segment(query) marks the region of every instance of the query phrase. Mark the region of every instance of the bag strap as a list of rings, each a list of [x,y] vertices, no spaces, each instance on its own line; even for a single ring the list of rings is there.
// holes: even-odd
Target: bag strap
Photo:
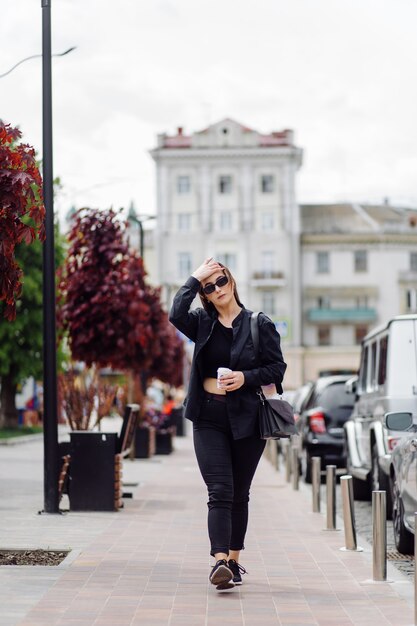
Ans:
[[[258,323],[259,312],[252,312],[251,317],[251,334],[253,343],[255,350],[256,355],[258,358],[259,352],[259,321]]]
[[[252,312],[250,321],[251,333],[253,343],[257,359],[259,362],[259,322],[258,320],[260,312]],[[264,401],[265,397],[261,388],[257,392]],[[278,386],[276,383],[276,385],[278,391]],[[282,392],[282,386],[281,388],[281,394]]]
[[[251,328],[251,334],[254,347],[257,359],[259,362],[259,321],[258,323],[259,312],[253,312],[251,315],[251,322],[250,320]],[[256,392],[259,397],[261,402],[264,403],[266,399],[263,392],[261,386]]]

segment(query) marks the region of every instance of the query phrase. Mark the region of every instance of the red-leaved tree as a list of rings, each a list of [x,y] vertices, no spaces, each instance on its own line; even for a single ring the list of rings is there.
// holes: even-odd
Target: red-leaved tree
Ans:
[[[155,377],[164,382],[174,387],[179,387],[183,382],[183,364],[184,352],[183,341],[177,334],[176,330],[169,322],[168,317],[166,312],[162,311],[157,338],[158,346],[158,350],[148,370],[149,377]]]
[[[16,316],[16,299],[20,296],[22,287],[22,272],[15,260],[15,249],[17,244],[23,241],[29,244],[37,237],[42,240],[45,236],[44,227],[44,218],[45,212],[42,196],[42,179],[35,158],[35,151],[30,145],[17,143],[22,135],[21,131],[0,120],[0,301],[5,301],[6,305],[4,312],[5,318],[12,322]]]
[[[106,211],[82,209],[75,216],[69,239],[70,245],[60,286],[64,301],[60,313],[63,326],[67,329],[73,358],[84,362],[88,365],[108,366],[124,370],[130,370],[136,374],[147,371],[148,375],[155,376],[173,384],[178,380],[177,371],[181,353],[176,336],[161,305],[159,288],[152,288],[146,283],[143,262],[139,255],[128,248],[125,235],[126,226],[113,210]]]

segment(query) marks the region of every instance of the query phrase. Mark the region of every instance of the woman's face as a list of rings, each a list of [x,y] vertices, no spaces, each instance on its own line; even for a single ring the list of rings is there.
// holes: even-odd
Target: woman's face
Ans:
[[[217,286],[216,281],[225,277],[227,275],[221,270],[215,272],[206,279],[202,281],[202,285],[203,289],[209,285],[214,285],[215,287],[214,292],[205,295],[208,301],[212,303],[216,308],[228,305],[234,297],[233,290],[233,282],[229,279],[226,285],[222,286]]]

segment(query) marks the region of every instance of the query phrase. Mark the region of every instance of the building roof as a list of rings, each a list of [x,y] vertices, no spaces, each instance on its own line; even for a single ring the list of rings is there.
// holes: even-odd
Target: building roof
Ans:
[[[379,205],[371,205],[355,203],[342,203],[338,204],[311,204],[301,205],[302,232],[307,234],[320,233],[381,233],[417,232],[417,209],[395,207],[386,203]]]
[[[179,149],[213,147],[253,147],[257,148],[262,147],[294,147],[294,134],[292,130],[286,129],[279,131],[273,131],[268,134],[263,134],[230,118],[225,118],[205,128],[192,134],[186,135],[182,127],[178,127],[175,135],[169,135],[165,133],[158,136],[158,148],[173,149]]]

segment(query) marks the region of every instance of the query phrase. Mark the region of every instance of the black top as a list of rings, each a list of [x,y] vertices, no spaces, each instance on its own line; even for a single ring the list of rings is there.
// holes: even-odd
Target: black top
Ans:
[[[225,327],[221,322],[217,320],[209,339],[202,350],[202,368],[203,378],[217,378],[217,367],[230,367],[230,358],[233,335],[233,328]]]
[[[259,351],[256,355],[253,344],[250,325],[251,311],[244,308],[232,322],[233,334],[230,356],[230,369],[243,372],[244,385],[235,391],[227,392],[226,396],[228,416],[234,439],[248,437],[259,429],[258,420],[259,399],[257,393],[258,386],[275,383],[278,391],[282,393],[281,384],[286,367],[280,347],[280,337],[273,322],[263,313],[259,313]],[[204,402],[204,392],[201,353],[213,330],[218,317],[216,311],[208,312],[201,308],[192,310],[191,306],[201,283],[192,275],[176,294],[170,313],[170,322],[196,344],[191,369],[184,416],[194,422],[198,422],[200,413]]]

